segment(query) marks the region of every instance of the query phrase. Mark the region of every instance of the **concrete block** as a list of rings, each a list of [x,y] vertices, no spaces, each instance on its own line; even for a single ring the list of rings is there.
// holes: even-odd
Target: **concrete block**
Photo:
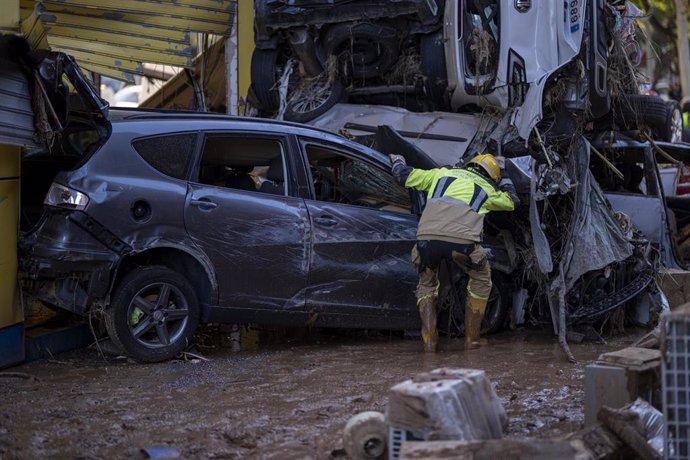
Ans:
[[[390,427],[409,431],[415,439],[430,440],[471,440],[500,438],[507,423],[507,414],[483,370],[463,369],[438,369],[431,372],[420,374],[391,388],[387,412],[387,421]]]
[[[634,401],[640,397],[653,404],[660,405],[659,401],[661,354],[659,350],[634,347],[628,347],[624,349],[600,355],[596,363],[586,366],[585,371],[585,426],[590,426],[597,423],[597,415],[602,406],[618,409]]]

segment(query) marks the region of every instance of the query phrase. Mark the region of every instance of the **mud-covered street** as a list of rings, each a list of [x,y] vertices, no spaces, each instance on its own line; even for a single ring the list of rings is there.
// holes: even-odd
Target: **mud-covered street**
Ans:
[[[579,364],[568,364],[554,337],[546,331],[518,330],[491,336],[487,347],[465,352],[461,340],[441,341],[441,352],[435,355],[423,354],[420,341],[384,336],[345,336],[322,332],[298,341],[283,338],[256,350],[233,353],[223,348],[204,352],[209,361],[175,361],[145,365],[111,357],[102,357],[95,348],[55,356],[52,360],[31,363],[11,369],[40,379],[0,377],[0,458],[143,458],[142,447],[165,446],[177,448],[183,458],[343,458],[341,432],[350,416],[365,410],[385,411],[389,387],[418,373],[440,367],[484,368],[509,414],[507,436],[516,438],[528,436],[545,437],[557,436],[576,431],[583,424],[583,367],[604,352],[619,349],[633,342],[643,332],[630,332],[603,345],[589,344],[571,345]]]

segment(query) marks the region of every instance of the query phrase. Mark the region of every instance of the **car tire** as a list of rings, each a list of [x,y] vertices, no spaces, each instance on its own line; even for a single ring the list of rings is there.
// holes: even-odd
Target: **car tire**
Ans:
[[[265,112],[276,112],[279,108],[280,101],[279,97],[278,86],[277,67],[278,51],[273,49],[265,50],[257,48],[253,51],[250,70],[251,76],[251,84],[254,95],[259,105],[259,109]]]
[[[492,287],[482,323],[480,333],[483,335],[498,332],[505,326],[506,320],[511,304],[505,276],[495,271],[492,275]],[[440,307],[438,318],[438,330],[442,333],[446,332],[450,335],[464,335],[464,311],[467,293],[467,276],[462,276],[454,282],[460,309],[456,305],[451,312],[448,307],[450,301],[446,298],[451,292],[440,292],[441,298],[439,298]]]
[[[297,88],[291,89],[288,95],[288,101],[283,118],[286,120],[301,123],[305,123],[312,120],[325,113],[336,104],[344,100],[347,96],[347,92],[342,82],[335,77],[329,80],[326,75],[322,75],[317,81],[308,83],[299,81]]]
[[[149,266],[135,269],[126,275],[116,289],[105,315],[106,328],[112,341],[129,356],[136,360],[144,362],[157,362],[171,359],[190,345],[199,321],[199,304],[193,287],[182,275],[166,267],[160,266]],[[168,301],[162,300],[161,296],[166,296]]]
[[[422,71],[426,79],[425,86],[427,92],[433,104],[435,110],[448,110],[448,82],[443,33],[444,31],[440,30],[434,33],[422,35],[420,42],[420,50]]]
[[[655,139],[663,141],[669,141],[672,136],[672,131],[670,122],[672,115],[667,104],[662,98],[655,96],[627,94],[616,100],[613,106],[613,118],[615,125],[625,130],[637,130],[644,126],[651,130],[651,134]]]
[[[397,30],[389,26],[364,22],[355,24],[349,23],[343,23],[332,26],[325,33],[324,45],[326,52],[330,55],[342,56],[347,55],[343,62],[348,63],[352,73],[352,77],[356,79],[367,79],[381,76],[391,68],[397,61],[400,51],[400,45]]]

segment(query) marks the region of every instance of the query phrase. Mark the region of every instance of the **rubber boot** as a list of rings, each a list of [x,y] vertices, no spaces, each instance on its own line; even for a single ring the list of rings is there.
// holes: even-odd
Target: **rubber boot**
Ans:
[[[418,305],[422,326],[421,333],[424,344],[424,348],[425,352],[436,352],[438,343],[437,318],[437,296],[427,296],[419,301]]]
[[[480,334],[481,324],[487,304],[487,299],[480,299],[469,296],[465,308],[465,349],[472,349],[481,347],[480,338]]]

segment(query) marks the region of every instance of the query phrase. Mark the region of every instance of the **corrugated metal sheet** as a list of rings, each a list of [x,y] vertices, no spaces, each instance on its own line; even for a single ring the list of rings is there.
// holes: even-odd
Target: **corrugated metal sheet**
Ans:
[[[34,48],[48,48],[74,56],[82,68],[119,79],[133,81],[133,74],[144,74],[144,63],[163,64],[190,68],[193,64],[193,52],[191,46],[192,33],[204,33],[229,36],[232,31],[237,0],[119,0],[115,2],[106,2],[102,0],[21,0],[21,31]]]
[[[17,65],[8,60],[3,60],[0,69],[0,144],[5,144],[21,146],[26,145],[35,145],[33,138],[34,131],[33,114],[28,80]]]

